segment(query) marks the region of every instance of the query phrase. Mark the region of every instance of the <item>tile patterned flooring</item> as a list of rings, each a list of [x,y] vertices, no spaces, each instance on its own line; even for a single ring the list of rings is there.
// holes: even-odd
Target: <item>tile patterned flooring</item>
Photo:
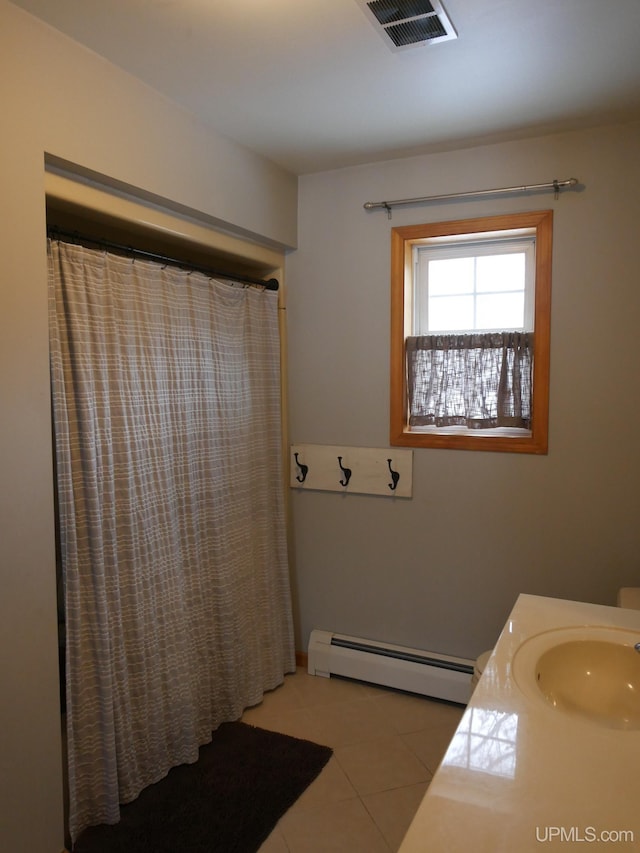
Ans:
[[[247,723],[331,746],[335,753],[319,776],[284,816],[258,853],[389,853],[397,850],[418,806],[458,724],[465,708],[461,706],[340,679],[310,676],[300,667],[295,674],[286,676],[284,684],[266,695],[261,704],[245,711],[241,719]]]

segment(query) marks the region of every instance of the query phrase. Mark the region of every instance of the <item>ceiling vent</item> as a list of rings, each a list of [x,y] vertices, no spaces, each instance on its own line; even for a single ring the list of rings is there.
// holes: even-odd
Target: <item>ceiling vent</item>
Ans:
[[[441,3],[436,0],[358,0],[358,1],[392,50],[398,51],[457,38],[457,34],[450,21]]]

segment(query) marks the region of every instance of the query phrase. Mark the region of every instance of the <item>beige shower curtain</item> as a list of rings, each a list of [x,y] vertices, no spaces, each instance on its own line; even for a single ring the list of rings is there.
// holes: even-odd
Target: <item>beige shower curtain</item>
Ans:
[[[256,703],[295,666],[286,547],[281,448],[279,346],[276,293],[210,279],[200,274],[49,240],[51,356],[60,537],[66,613],[67,720],[71,834],[74,840],[86,825],[118,822],[119,807],[178,764],[195,761],[201,746],[221,722],[236,719],[245,707]]]

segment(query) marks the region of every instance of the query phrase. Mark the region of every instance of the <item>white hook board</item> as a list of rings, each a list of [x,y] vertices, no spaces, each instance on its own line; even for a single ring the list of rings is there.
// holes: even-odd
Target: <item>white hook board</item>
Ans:
[[[290,447],[290,486],[297,489],[380,495],[407,498],[412,497],[412,471],[413,451],[405,449],[334,446],[330,445],[297,444]]]

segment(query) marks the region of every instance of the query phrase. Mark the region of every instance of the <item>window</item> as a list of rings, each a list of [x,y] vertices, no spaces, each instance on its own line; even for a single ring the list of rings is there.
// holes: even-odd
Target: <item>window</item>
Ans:
[[[552,211],[538,212],[392,228],[391,443],[397,445],[538,453],[547,453]]]

